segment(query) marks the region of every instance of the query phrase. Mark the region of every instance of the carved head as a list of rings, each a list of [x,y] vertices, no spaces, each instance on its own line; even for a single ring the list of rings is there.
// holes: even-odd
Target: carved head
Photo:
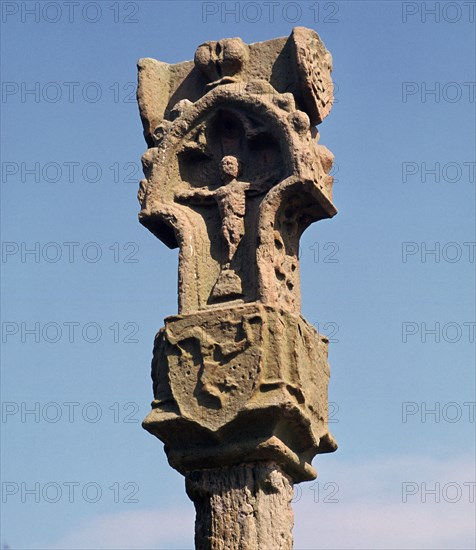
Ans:
[[[241,171],[241,164],[237,158],[233,156],[229,155],[223,157],[220,163],[220,173],[222,181],[226,183],[231,180],[236,178],[240,175]]]
[[[197,48],[194,59],[195,65],[209,82],[214,82],[225,77],[232,77],[241,71],[248,60],[249,56],[249,47],[239,38],[231,38],[218,41],[212,41],[204,43]]]

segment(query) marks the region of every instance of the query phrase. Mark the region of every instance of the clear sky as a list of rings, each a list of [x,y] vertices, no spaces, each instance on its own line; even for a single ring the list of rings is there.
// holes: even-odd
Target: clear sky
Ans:
[[[318,481],[301,485],[296,494],[295,549],[471,549],[475,543],[475,121],[475,2],[328,1],[316,2],[7,2],[1,3],[2,334],[2,544],[11,549],[192,548],[194,511],[184,491],[183,478],[168,466],[161,443],[139,427],[152,397],[149,369],[153,338],[166,316],[176,312],[177,257],[138,223],[136,194],[145,144],[134,94],[137,59],[150,56],[171,63],[192,58],[197,45],[207,40],[238,36],[251,43],[289,34],[295,25],[315,28],[333,55],[336,104],[320,128],[321,140],[336,156],[334,200],[339,212],[335,218],[312,225],[303,236],[301,259],[304,316],[330,338],[332,431],[339,444],[338,452],[315,459]]]

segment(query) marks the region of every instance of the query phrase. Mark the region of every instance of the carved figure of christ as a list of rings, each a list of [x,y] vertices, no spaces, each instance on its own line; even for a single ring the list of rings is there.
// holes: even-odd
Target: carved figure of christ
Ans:
[[[244,220],[246,209],[246,193],[250,188],[250,183],[236,180],[240,173],[240,164],[237,158],[233,156],[224,156],[220,164],[220,174],[223,185],[214,191],[206,188],[202,188],[178,192],[175,196],[177,200],[194,204],[203,204],[214,200],[217,204],[221,219],[221,233],[227,245],[227,262],[222,266],[222,270],[230,270],[230,263],[245,233]]]

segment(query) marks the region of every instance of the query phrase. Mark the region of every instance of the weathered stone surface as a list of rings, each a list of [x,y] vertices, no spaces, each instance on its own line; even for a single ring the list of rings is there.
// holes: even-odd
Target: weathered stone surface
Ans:
[[[186,485],[187,493],[196,506],[196,534],[195,538],[197,550],[292,550],[292,530],[294,519],[291,503],[293,496],[293,481],[274,463],[260,462],[224,468],[199,470],[188,473],[186,477]]]
[[[167,455],[172,466],[184,473],[205,464],[209,467],[261,459],[278,461],[295,481],[312,479],[317,475],[310,464],[316,453],[335,451],[336,445],[328,430],[327,390],[329,378],[327,358],[327,340],[319,335],[301,316],[258,303],[169,317],[165,326],[158,334],[155,343],[152,374],[154,386],[153,410],[144,422],[144,427],[165,442]]]
[[[208,43],[198,48],[196,58],[201,62],[198,69],[189,64],[168,65],[150,60],[139,62],[139,102],[147,139],[152,146],[143,157],[144,174],[139,193],[141,222],[170,247],[180,246],[179,263],[179,311],[183,313],[215,307],[226,302],[262,302],[300,312],[300,298],[298,249],[301,234],[312,222],[333,216],[337,211],[332,203],[332,154],[317,142],[318,134],[309,117],[316,121],[317,113],[324,117],[330,106],[330,56],[313,30],[297,28],[288,40],[283,39],[247,46],[238,39],[221,41],[220,62],[216,59],[217,43]],[[215,70],[224,75],[211,86],[207,79],[216,77]],[[246,48],[253,50],[247,67]],[[205,62],[209,54],[214,62]]]
[[[292,548],[292,514],[289,507],[292,483],[312,479],[317,475],[310,462],[317,453],[333,451],[337,447],[327,427],[327,392],[329,377],[327,342],[302,318],[298,253],[300,236],[311,223],[337,214],[332,201],[332,153],[320,143],[316,127],[328,114],[332,105],[331,56],[314,31],[297,26],[289,37],[248,45],[238,38],[207,42],[196,49],[194,60],[171,65],[147,58],[139,62],[138,102],[148,149],[142,159],[145,177],[139,185],[140,221],[170,248],[179,248],[179,315],[167,318],[164,327],[156,336],[152,366],[154,401],[143,426],[163,441],[170,464],[186,476],[188,492],[197,507],[197,548],[244,549]]]
[[[164,120],[173,120],[172,111],[177,104],[183,100],[195,102],[208,92],[212,87],[232,82],[265,82],[270,84],[269,89],[278,94],[288,93],[293,95],[296,101],[310,116],[312,126],[320,123],[329,112],[333,101],[333,89],[330,74],[332,67],[332,58],[315,31],[302,27],[296,27],[289,38],[280,38],[264,42],[247,45],[239,38],[233,38],[207,42],[197,48],[194,61],[188,61],[172,65],[149,58],[141,59],[138,64],[139,74],[138,97],[140,112],[144,127],[144,136],[150,147],[157,143],[156,130]]]

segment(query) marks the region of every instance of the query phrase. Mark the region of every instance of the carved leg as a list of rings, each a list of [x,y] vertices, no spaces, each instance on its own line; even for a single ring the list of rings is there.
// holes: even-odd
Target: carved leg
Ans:
[[[283,472],[275,462],[260,462],[228,467],[193,471],[186,475],[186,491],[196,507],[195,540],[195,550],[291,550],[293,544],[292,531],[294,519],[291,503],[293,496],[293,484],[291,478]]]

